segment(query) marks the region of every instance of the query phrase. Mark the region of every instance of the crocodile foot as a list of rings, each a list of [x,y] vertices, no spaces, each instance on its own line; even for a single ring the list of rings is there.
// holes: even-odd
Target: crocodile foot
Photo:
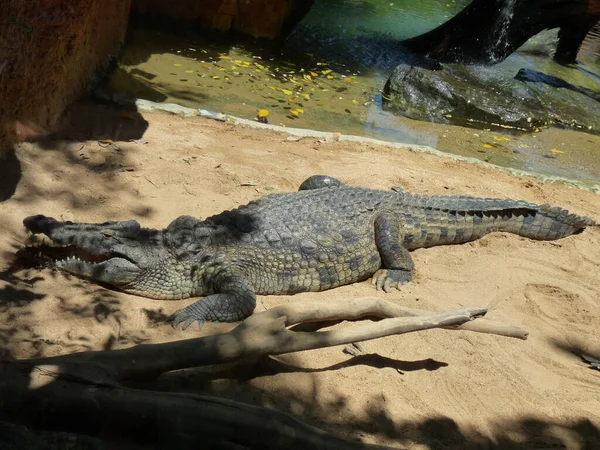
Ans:
[[[413,276],[412,272],[398,269],[379,269],[374,275],[371,282],[376,286],[377,290],[383,290],[387,293],[391,291],[392,288],[400,289],[400,286],[412,280]]]
[[[186,330],[194,321],[198,321],[200,330],[204,325],[206,320],[204,316],[204,311],[201,311],[196,303],[192,304],[175,312],[166,320],[172,322],[173,328],[177,328],[182,322],[183,324],[182,330]]]

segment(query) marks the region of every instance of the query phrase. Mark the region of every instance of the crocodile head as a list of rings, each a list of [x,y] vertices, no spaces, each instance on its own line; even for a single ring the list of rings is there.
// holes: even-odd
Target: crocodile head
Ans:
[[[64,271],[110,285],[126,292],[151,298],[164,299],[185,298],[194,295],[196,290],[192,281],[193,266],[190,259],[183,255],[177,255],[173,249],[167,231],[143,228],[137,221],[109,222],[98,224],[63,222],[41,215],[26,217],[23,222],[26,229],[35,235],[42,234],[50,238],[26,247],[25,251],[46,266],[57,268]]]

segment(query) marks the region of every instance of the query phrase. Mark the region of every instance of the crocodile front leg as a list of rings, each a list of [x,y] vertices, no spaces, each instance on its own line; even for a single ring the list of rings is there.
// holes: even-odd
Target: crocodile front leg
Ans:
[[[256,307],[256,296],[253,289],[248,281],[242,275],[231,275],[221,279],[216,282],[216,286],[219,293],[210,295],[174,313],[170,318],[173,322],[173,327],[177,327],[181,323],[183,323],[183,330],[187,328],[195,321],[199,322],[201,328],[206,321],[215,322],[233,322],[242,320],[251,315]]]
[[[382,260],[382,268],[375,273],[372,279],[372,282],[378,290],[382,289],[387,293],[393,288],[399,288],[399,286],[412,280],[414,272],[414,264],[412,259],[408,250],[402,246],[403,238],[399,221],[397,217],[390,213],[383,212],[375,219],[375,241]]]

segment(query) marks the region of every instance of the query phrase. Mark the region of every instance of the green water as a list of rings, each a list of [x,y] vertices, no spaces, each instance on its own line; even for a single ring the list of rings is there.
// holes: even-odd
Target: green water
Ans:
[[[391,71],[405,57],[395,42],[424,32],[437,26],[462,9],[469,0],[441,1],[429,0],[393,2],[346,0],[322,0],[317,3],[286,41],[283,48],[211,39],[195,33],[158,30],[138,23],[132,25],[117,68],[110,77],[109,86],[112,91],[155,101],[172,102],[257,120],[260,111],[270,123],[373,137],[391,141],[428,145],[447,152],[474,157],[500,165],[593,182],[600,182],[600,138],[580,132],[554,129],[528,135],[506,135],[497,132],[421,122],[399,117],[381,110],[381,91]],[[524,48],[501,63],[491,67],[470,67],[474,71],[489,71],[500,84],[503,77],[511,77],[524,67],[566,79],[570,82],[596,91],[600,90],[600,63],[599,38],[592,36],[583,46],[577,66],[565,67],[554,63],[550,56],[555,44],[556,32],[548,32],[531,40]]]
[[[391,38],[401,40],[420,34],[427,30],[435,28],[459,12],[470,3],[470,0],[451,0],[447,1],[423,0],[372,1],[356,0],[321,0],[315,2],[314,6],[304,19],[302,25],[297,31],[304,34],[304,29],[311,26],[318,27],[328,31],[331,36],[350,35],[368,35],[374,33],[387,35]]]

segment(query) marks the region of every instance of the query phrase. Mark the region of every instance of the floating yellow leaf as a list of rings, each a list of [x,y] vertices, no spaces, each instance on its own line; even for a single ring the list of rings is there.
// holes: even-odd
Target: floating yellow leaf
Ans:
[[[277,88],[273,86],[267,86],[268,88],[273,90],[277,90]]]
[[[328,75],[333,71],[331,70],[323,70],[321,73],[324,75]]]
[[[565,152],[566,151],[562,151],[555,148],[551,149],[551,151],[553,154],[564,154]]]
[[[293,91],[286,89],[282,89],[281,91],[286,95],[292,95],[293,93]]]
[[[306,100],[310,100],[310,94],[302,94],[302,95]]]
[[[288,102],[293,103],[295,103],[296,99],[294,98],[290,98],[289,97]]]
[[[500,142],[507,142],[511,141],[511,139],[504,137],[499,137],[493,136],[493,139]]]
[[[211,77],[214,79],[218,79],[221,77],[217,75],[216,75]]]
[[[327,75],[327,79],[334,79],[334,76],[330,75]]]
[[[453,117],[452,114],[446,114],[445,117],[448,118],[452,118]]]
[[[182,64],[178,63],[172,64],[176,67],[182,67]]]
[[[360,103],[356,100],[354,99],[353,98],[352,103],[356,104]]]
[[[269,115],[269,111],[266,109],[262,109],[258,111],[258,117],[267,117]]]
[[[296,111],[301,114],[304,113],[304,110],[300,108],[296,108]]]
[[[196,72],[193,70],[185,70],[185,74],[186,73],[190,74]]]
[[[489,144],[485,143],[487,144],[483,144],[483,148],[489,149],[494,147],[492,146],[494,145]]]
[[[220,67],[219,70],[224,71],[226,71],[226,68],[222,67]]]
[[[290,112],[292,114],[295,116],[298,116],[300,113],[301,112],[297,109],[291,109]]]
[[[323,62],[322,62],[317,62],[316,65],[319,66],[323,66],[327,64]]]
[[[308,81],[312,81],[312,77],[309,75],[305,75],[307,74],[303,75],[303,78]]]
[[[225,60],[231,60],[233,59],[229,56],[224,55],[220,55],[219,58]]]
[[[255,72],[260,73],[262,72],[262,70],[257,68],[256,70],[255,68]]]
[[[237,64],[242,64],[243,61],[238,59],[233,61]]]
[[[352,79],[348,77],[344,79],[344,82],[348,83],[352,82]]]
[[[310,74],[311,76],[316,78],[317,77],[319,76],[318,73],[314,72],[310,72]]]
[[[256,63],[254,63],[256,67],[257,67],[262,70],[265,70],[265,67],[260,64]]]

